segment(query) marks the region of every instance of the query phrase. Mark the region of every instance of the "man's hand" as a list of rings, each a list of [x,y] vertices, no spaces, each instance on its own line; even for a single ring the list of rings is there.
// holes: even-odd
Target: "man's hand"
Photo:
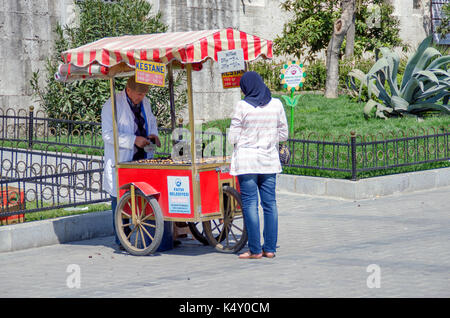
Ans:
[[[148,137],[151,141],[151,142],[155,143],[157,147],[161,147],[161,143],[159,137],[153,134],[151,135],[148,136]]]
[[[135,143],[135,145],[141,148],[143,148],[147,145],[151,143],[150,142],[146,137],[138,136],[136,136]]]

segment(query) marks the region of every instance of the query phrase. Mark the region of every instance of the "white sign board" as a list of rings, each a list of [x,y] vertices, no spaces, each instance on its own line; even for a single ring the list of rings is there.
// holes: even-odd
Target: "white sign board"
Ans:
[[[295,87],[299,86],[302,81],[303,75],[303,70],[300,65],[296,64],[293,64],[289,65],[284,74],[284,80],[288,87]]]
[[[189,177],[177,176],[167,176],[168,197],[169,205],[169,213],[178,214],[191,214],[190,203],[190,188]]]
[[[234,49],[236,50],[221,51],[217,53],[218,63],[220,72],[223,73],[244,70],[245,68],[243,49]]]

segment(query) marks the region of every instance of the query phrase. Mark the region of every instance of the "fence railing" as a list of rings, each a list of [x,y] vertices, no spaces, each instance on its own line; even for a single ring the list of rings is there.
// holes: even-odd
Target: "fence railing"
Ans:
[[[102,189],[103,177],[103,142],[101,136],[101,123],[81,121],[63,115],[59,118],[48,118],[43,111],[36,112],[31,108],[27,110],[0,110],[0,218],[46,210],[111,201],[109,197]],[[450,137],[449,126],[433,129],[413,131],[363,136],[352,133],[335,138],[331,136],[321,138],[315,134],[289,139],[288,144],[291,151],[290,161],[285,167],[317,170],[340,171],[353,180],[357,180],[360,173],[450,160]],[[227,143],[225,134],[215,132],[198,132],[203,142],[203,150],[215,148],[209,145],[223,147],[217,152],[230,157],[232,148]],[[166,156],[172,153],[172,130],[161,128],[160,135],[162,145],[157,151],[157,155]]]
[[[0,218],[15,216],[20,216],[26,213],[57,209],[110,201],[110,197],[102,190],[103,176],[103,148],[100,123],[80,121],[62,114],[60,118],[48,118],[43,111],[34,112],[31,106],[29,110],[19,109],[0,110],[0,196]]]
[[[33,212],[65,207],[109,201],[109,199],[102,190],[103,159],[92,156],[81,156],[77,155],[44,151],[31,151],[18,148],[0,147],[0,154],[2,161],[0,169],[1,175],[0,188],[3,198],[1,205],[2,210],[9,210],[12,202],[27,208],[27,212]],[[21,201],[15,202],[20,197]]]
[[[341,140],[334,141],[319,140],[307,138],[301,139],[292,139],[288,140],[291,151],[291,160],[286,166],[291,167],[322,170],[347,172],[352,180],[358,180],[358,173],[370,171],[391,169],[428,163],[450,161],[450,132],[448,126],[437,129],[431,128],[426,131],[400,131],[396,134],[383,134],[363,136],[351,132],[349,136],[341,136]]]

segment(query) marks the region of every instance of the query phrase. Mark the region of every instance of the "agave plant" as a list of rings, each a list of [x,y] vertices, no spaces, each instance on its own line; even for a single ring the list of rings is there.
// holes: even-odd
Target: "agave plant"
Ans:
[[[400,59],[397,53],[387,48],[381,48],[382,57],[378,59],[366,75],[357,68],[348,73],[349,86],[358,91],[359,97],[361,97],[363,87],[367,86],[369,99],[364,108],[364,115],[369,118],[375,109],[375,117],[385,118],[395,116],[412,115],[421,116],[429,111],[450,114],[450,109],[448,102],[450,95],[450,74],[447,69],[450,59],[450,55],[442,56],[438,50],[430,46],[433,37],[428,36],[419,46],[415,53],[409,58],[400,84],[397,79]],[[357,88],[355,78],[360,81],[359,89]],[[378,100],[372,99],[373,94]]]

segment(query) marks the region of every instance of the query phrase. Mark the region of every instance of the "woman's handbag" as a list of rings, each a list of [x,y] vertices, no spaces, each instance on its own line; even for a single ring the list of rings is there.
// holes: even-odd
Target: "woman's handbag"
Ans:
[[[290,156],[291,156],[289,148],[286,144],[281,144],[280,142],[279,147],[279,157],[281,164],[288,164],[290,160]]]

